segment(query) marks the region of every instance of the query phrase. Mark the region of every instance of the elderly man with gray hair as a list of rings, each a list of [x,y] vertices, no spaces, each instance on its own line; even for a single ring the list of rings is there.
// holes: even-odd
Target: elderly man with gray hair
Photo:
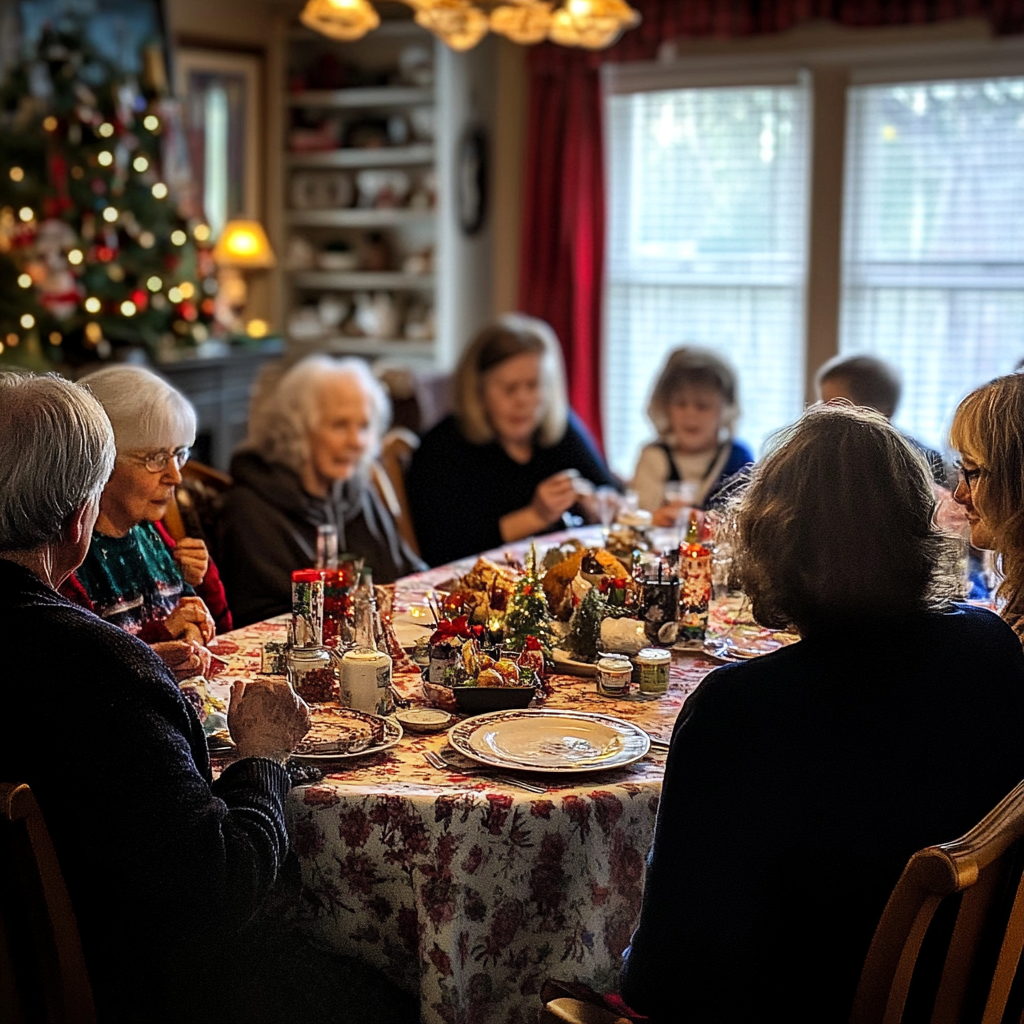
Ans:
[[[247,1019],[293,1019],[273,1009],[273,970],[253,956],[242,932],[274,884],[288,847],[283,807],[290,779],[281,763],[308,729],[308,710],[286,685],[265,680],[235,686],[228,718],[239,757],[213,782],[205,738],[196,714],[160,658],[139,639],[61,596],[56,589],[80,565],[88,549],[103,490],[114,465],[114,438],[104,410],[87,389],[56,377],[0,373],[0,644],[4,651],[4,712],[0,719],[0,779],[31,785],[51,833],[75,911],[101,1020],[235,1020],[242,1004],[235,990],[263,1001],[265,1016],[250,1013]]]

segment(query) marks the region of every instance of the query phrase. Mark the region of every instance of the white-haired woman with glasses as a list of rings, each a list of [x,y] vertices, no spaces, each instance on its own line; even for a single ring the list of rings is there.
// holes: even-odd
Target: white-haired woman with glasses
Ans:
[[[118,458],[101,497],[99,514],[86,560],[61,588],[64,595],[150,644],[179,677],[206,671],[210,663],[205,647],[218,630],[232,629],[231,616],[218,574],[201,539],[186,538],[176,544],[160,523],[172,498],[197,430],[195,412],[187,399],[157,375],[142,368],[124,365],[105,368],[82,379],[102,405],[113,427]]]
[[[389,399],[363,360],[311,355],[291,366],[266,398],[254,404],[246,443],[231,462],[232,487],[227,493],[218,529],[218,557],[237,625],[241,626],[287,611],[291,606],[291,572],[316,565],[318,527],[331,524],[338,530],[339,550],[362,558],[373,570],[375,583],[387,583],[425,566],[400,537],[393,518],[371,482],[369,469],[390,415]]]

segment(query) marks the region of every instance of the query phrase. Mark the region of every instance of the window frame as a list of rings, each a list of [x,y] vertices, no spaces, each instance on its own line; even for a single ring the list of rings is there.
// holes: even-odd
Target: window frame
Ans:
[[[851,87],[939,79],[1019,77],[1024,73],[1024,36],[992,38],[988,24],[978,18],[926,27],[855,30],[817,24],[776,37],[760,37],[728,43],[701,41],[665,45],[658,61],[602,65],[602,98],[633,93],[686,88],[775,85],[805,82],[810,92],[807,232],[807,273],[804,285],[804,402],[816,401],[815,375],[820,366],[839,352],[844,230],[843,204],[846,164],[847,91]],[[851,46],[851,34],[865,40]]]

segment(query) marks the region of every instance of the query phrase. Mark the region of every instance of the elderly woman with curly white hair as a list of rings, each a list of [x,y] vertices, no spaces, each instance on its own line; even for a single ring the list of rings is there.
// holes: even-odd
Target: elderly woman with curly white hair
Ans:
[[[303,359],[287,371],[269,396],[253,410],[247,441],[233,459],[230,472],[235,483],[226,496],[219,528],[219,563],[237,625],[243,625],[284,612],[290,608],[291,572],[315,564],[318,526],[328,523],[337,527],[340,550],[363,558],[373,568],[375,581],[387,583],[424,566],[401,538],[390,514],[369,478],[369,464],[376,452],[390,413],[388,398],[363,361],[316,355]]]

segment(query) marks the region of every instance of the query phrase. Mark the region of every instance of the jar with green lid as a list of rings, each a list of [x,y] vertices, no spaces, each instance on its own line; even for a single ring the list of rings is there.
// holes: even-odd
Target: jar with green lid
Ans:
[[[657,696],[667,692],[671,659],[671,653],[667,650],[656,648],[644,648],[636,655],[635,662],[639,671],[639,681],[641,694]]]

